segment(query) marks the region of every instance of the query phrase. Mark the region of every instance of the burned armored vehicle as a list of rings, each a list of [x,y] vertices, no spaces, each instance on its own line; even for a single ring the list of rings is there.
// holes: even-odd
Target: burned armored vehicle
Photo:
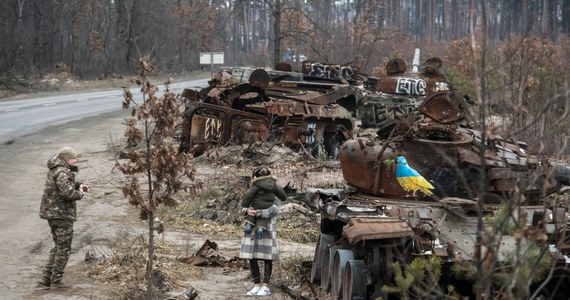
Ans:
[[[547,197],[556,193],[563,183],[567,185],[570,168],[566,163],[554,164],[529,153],[524,143],[502,139],[490,130],[482,132],[471,129],[465,118],[468,105],[463,97],[453,91],[438,91],[426,96],[419,107],[419,111],[404,115],[398,121],[375,136],[361,136],[348,140],[340,147],[339,158],[344,179],[352,187],[348,190],[307,189],[307,202],[321,213],[321,234],[314,253],[311,277],[336,298],[353,299],[401,298],[404,292],[411,298],[440,298],[454,293],[472,297],[477,260],[490,282],[501,285],[499,271],[510,274],[510,284],[519,278],[527,289],[518,289],[515,293],[525,299],[534,293],[550,299],[568,299],[570,271],[570,237],[568,203]],[[405,176],[423,178],[429,183],[429,189],[411,188],[400,183]],[[397,171],[405,160],[414,171]],[[535,275],[538,282],[518,277],[522,273]],[[438,266],[425,271],[428,261]],[[546,270],[535,267],[547,265]],[[530,253],[542,253],[534,257]]]
[[[180,135],[180,151],[191,152],[195,155],[199,155],[212,146],[223,146],[231,143],[246,144],[261,141],[270,141],[283,144],[296,150],[303,150],[315,157],[326,158],[336,158],[341,144],[352,137],[354,124],[349,108],[355,108],[355,97],[348,84],[324,79],[314,79],[303,78],[302,74],[294,74],[285,72],[269,74],[261,68],[250,73],[247,83],[236,83],[231,73],[221,72],[210,82],[210,86],[201,90],[186,89],[182,95],[187,105],[183,114],[184,120]]]
[[[357,89],[359,96],[358,114],[362,128],[383,128],[393,125],[400,117],[413,111],[417,111],[422,102],[427,96],[440,91],[446,91],[450,89],[449,84],[446,79],[441,70],[442,66],[442,59],[435,57],[431,58],[425,61],[420,68],[419,63],[419,49],[415,49],[412,67],[408,68],[407,64],[401,58],[394,58],[389,60],[386,65],[386,76],[379,78],[373,77],[369,77],[362,88]]]
[[[405,61],[399,58],[392,58],[385,64],[386,75],[381,77],[374,76],[360,72],[359,67],[354,67],[349,64],[340,65],[332,64],[323,64],[318,62],[304,61],[302,65],[302,73],[307,76],[322,78],[336,79],[340,78],[345,80],[352,86],[356,100],[356,109],[353,114],[360,122],[361,128],[376,128],[381,130],[394,125],[400,117],[413,111],[417,111],[426,97],[437,92],[450,90],[450,85],[442,71],[443,63],[441,59],[437,57],[429,58],[420,65],[420,50],[416,48],[410,68]]]

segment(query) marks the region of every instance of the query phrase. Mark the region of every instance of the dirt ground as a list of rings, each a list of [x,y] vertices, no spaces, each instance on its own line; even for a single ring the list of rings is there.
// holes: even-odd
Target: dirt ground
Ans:
[[[125,232],[136,235],[147,235],[147,224],[137,219],[137,214],[122,196],[117,184],[117,176],[122,176],[114,166],[114,162],[108,146],[122,137],[124,128],[122,122],[127,115],[123,110],[113,113],[84,119],[59,126],[51,127],[34,134],[18,138],[12,144],[0,146],[0,203],[2,207],[0,213],[0,299],[117,299],[116,286],[101,283],[89,275],[85,256],[94,255],[99,257],[113,254],[106,241]],[[53,244],[47,222],[38,217],[39,206],[46,172],[46,161],[63,146],[73,147],[79,154],[79,171],[77,178],[93,187],[91,193],[78,203],[78,220],[75,224],[71,256],[63,279],[73,288],[60,291],[36,290],[36,282],[40,278],[42,268]],[[232,270],[217,267],[198,267],[197,274],[172,290],[172,299],[191,286],[198,291],[198,299],[249,299],[244,295],[252,286],[246,269]],[[167,230],[160,238],[186,244],[190,252],[197,250],[207,239],[216,242],[223,257],[229,258],[239,255],[239,239],[221,234],[202,234],[194,232],[171,231]],[[314,243],[296,243],[281,241],[281,258],[296,255],[311,260],[314,249]],[[265,299],[291,299],[274,287],[274,295]],[[284,178],[278,181],[284,185],[288,179]]]

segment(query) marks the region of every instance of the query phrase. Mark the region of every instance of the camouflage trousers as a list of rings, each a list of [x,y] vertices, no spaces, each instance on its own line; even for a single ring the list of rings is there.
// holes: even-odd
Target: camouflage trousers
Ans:
[[[47,279],[49,278],[51,282],[56,282],[61,281],[67,263],[70,255],[73,233],[73,223],[72,221],[57,219],[49,219],[48,223],[51,229],[52,238],[55,244],[54,248],[50,249],[50,254],[47,263],[44,268],[43,273],[43,277]]]

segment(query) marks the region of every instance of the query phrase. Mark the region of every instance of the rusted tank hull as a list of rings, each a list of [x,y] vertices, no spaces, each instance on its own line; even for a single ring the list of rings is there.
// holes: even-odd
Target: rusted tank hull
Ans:
[[[395,177],[395,171],[394,166],[381,163],[386,159],[392,159],[394,156],[394,151],[391,147],[386,148],[382,156],[378,157],[383,145],[376,143],[370,143],[361,139],[354,139],[346,142],[342,145],[339,154],[339,159],[343,176],[345,180],[355,187],[362,191],[369,191],[374,195],[391,195],[399,198],[404,196],[405,192],[399,185]],[[379,186],[377,182],[381,183]]]
[[[381,152],[385,144],[381,141],[365,140],[348,140],[340,149],[339,158],[345,180],[360,190],[371,194],[402,198],[408,195],[400,186],[395,177],[395,155],[403,155],[408,159],[408,163],[435,186],[434,197],[454,197],[473,198],[483,186],[488,201],[499,201],[516,188],[520,188],[527,196],[529,201],[537,201],[542,191],[550,192],[557,186],[556,177],[548,175],[548,168],[539,168],[538,161],[536,157],[506,158],[511,156],[516,157],[516,153],[503,151],[494,155],[489,155],[482,160],[475,146],[470,142],[474,140],[467,135],[464,141],[439,142],[420,139],[407,139],[402,142],[391,144]]]
[[[209,147],[223,146],[229,143],[242,144],[269,140],[299,150],[303,150],[310,155],[321,158],[336,158],[339,146],[353,135],[354,124],[351,113],[343,105],[355,107],[355,98],[348,84],[319,81],[315,82],[284,80],[289,75],[284,75],[272,81],[264,70],[259,69],[251,72],[248,83],[237,84],[232,83],[232,77],[219,75],[212,80],[210,86],[200,91],[186,90],[182,95],[187,103],[183,124],[180,129],[180,151],[190,151],[195,155],[202,153]]]
[[[270,122],[266,117],[251,113],[226,108],[211,104],[196,102],[189,104],[183,116],[184,120],[179,137],[180,141],[179,152],[190,152],[197,156],[213,145],[220,146],[232,141],[241,144],[267,140]]]

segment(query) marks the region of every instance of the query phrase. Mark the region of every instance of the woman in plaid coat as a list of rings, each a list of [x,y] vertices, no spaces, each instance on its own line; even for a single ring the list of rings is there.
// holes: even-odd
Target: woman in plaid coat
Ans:
[[[243,259],[248,259],[250,263],[250,269],[255,284],[254,288],[247,293],[248,296],[269,296],[271,293],[269,287],[269,282],[271,277],[272,267],[272,261],[277,258],[279,250],[277,236],[276,219],[281,201],[287,199],[285,193],[281,187],[276,186],[275,201],[273,205],[266,209],[260,209],[256,210],[251,207],[243,207],[241,211],[249,216],[261,218],[270,218],[269,224],[262,239],[256,238],[255,230],[249,233],[245,233],[242,239],[239,257]],[[258,174],[263,173],[265,177],[271,174],[268,168],[264,167],[253,170],[253,176],[254,180]],[[264,260],[264,270],[263,283],[261,280],[258,260]]]

